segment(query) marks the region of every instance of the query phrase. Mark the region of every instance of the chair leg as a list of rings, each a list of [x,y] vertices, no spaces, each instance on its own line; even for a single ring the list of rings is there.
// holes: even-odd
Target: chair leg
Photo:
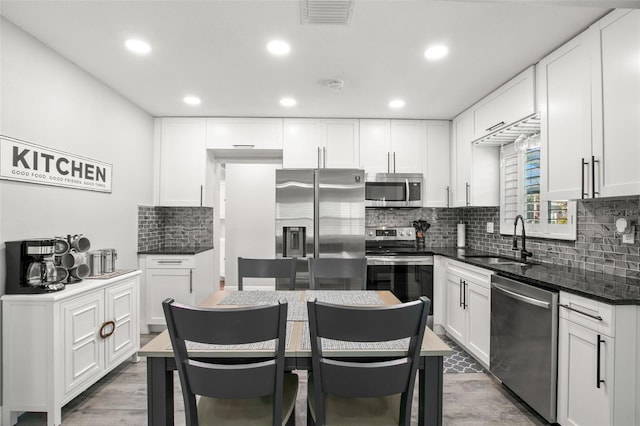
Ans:
[[[312,416],[311,411],[309,408],[308,403],[307,406],[307,426],[316,426]]]

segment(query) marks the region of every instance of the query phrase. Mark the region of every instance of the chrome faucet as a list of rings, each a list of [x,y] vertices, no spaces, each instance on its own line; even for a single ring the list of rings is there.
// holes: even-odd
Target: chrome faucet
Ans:
[[[514,224],[513,243],[512,250],[518,251],[517,237],[516,233],[517,229],[518,218],[522,223],[522,249],[520,250],[521,256],[522,261],[526,262],[527,257],[529,257],[533,255],[531,252],[526,250],[526,241],[525,224],[524,219],[522,215],[519,214],[515,217]]]

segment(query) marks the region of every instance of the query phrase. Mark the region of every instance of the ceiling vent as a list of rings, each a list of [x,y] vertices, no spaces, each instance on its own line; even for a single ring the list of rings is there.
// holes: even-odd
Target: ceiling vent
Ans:
[[[300,0],[301,10],[301,18],[302,24],[322,24],[349,25],[351,21],[353,13],[355,0]]]

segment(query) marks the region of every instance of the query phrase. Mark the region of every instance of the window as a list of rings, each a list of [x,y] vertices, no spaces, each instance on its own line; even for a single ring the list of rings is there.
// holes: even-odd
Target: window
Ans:
[[[557,200],[547,200],[543,191],[540,161],[541,156],[539,139],[536,135],[523,142],[518,140],[502,147],[500,163],[501,170],[500,233],[504,234],[513,235],[513,226],[516,215],[521,214],[525,220],[527,235],[544,238],[554,239],[575,240],[576,231],[575,216],[575,201]]]

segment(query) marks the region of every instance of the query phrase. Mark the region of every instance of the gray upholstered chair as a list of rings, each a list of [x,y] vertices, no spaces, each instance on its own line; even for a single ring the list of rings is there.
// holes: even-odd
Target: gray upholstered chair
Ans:
[[[255,259],[238,257],[238,289],[243,291],[243,278],[288,278],[288,290],[294,290],[295,285],[297,258],[273,259]]]
[[[328,289],[364,290],[366,286],[367,264],[366,258],[308,258],[308,264],[311,290]]]
[[[411,418],[412,398],[421,347],[431,300],[422,297],[418,300],[398,305],[371,307],[358,307],[328,304],[312,300],[307,303],[312,354],[312,371],[309,376],[308,389],[308,424],[325,425],[409,425]],[[337,358],[326,354],[324,345],[330,344],[326,339],[338,340],[341,345],[351,342],[381,342],[407,338],[402,344],[408,348],[407,352],[396,357],[368,361],[364,358]],[[330,348],[334,356],[339,348]]]
[[[297,375],[284,372],[284,358],[286,334],[287,303],[243,308],[200,308],[179,304],[168,298],[162,303],[181,383],[185,408],[186,424],[190,426],[205,425],[295,425],[294,407],[298,386]],[[189,354],[186,341],[202,344],[234,345],[266,341],[275,339],[275,354],[267,358],[234,359],[230,358],[194,358],[193,352]]]

